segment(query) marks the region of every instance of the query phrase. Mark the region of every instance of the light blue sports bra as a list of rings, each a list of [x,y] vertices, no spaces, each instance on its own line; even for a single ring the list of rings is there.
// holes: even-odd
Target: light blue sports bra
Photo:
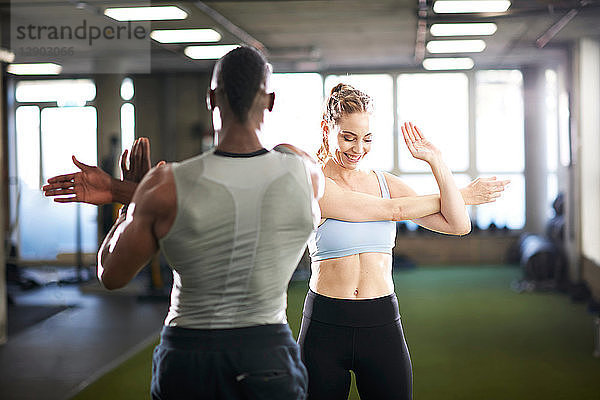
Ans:
[[[309,252],[312,262],[368,252],[378,252],[391,254],[395,243],[396,225],[395,221],[357,222],[349,222],[333,219],[326,219],[311,235],[308,242]],[[383,198],[390,199],[390,193],[384,176],[381,171],[374,171],[378,179]]]

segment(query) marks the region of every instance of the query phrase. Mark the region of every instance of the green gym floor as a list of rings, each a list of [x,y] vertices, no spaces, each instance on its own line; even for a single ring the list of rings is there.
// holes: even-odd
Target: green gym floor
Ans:
[[[414,376],[414,399],[421,400],[482,399],[487,400],[551,399],[588,400],[600,400],[600,359],[592,357],[594,335],[591,314],[587,313],[585,305],[572,303],[565,295],[554,293],[517,293],[510,290],[510,283],[521,276],[519,269],[511,266],[445,267],[427,267],[398,272],[394,275],[404,328],[412,359]],[[148,399],[149,393],[152,350],[155,342],[83,390],[73,399],[80,400],[105,399]],[[296,336],[299,328],[302,304],[307,288],[307,282],[292,282],[288,294],[288,322]],[[360,399],[353,385],[349,399]]]

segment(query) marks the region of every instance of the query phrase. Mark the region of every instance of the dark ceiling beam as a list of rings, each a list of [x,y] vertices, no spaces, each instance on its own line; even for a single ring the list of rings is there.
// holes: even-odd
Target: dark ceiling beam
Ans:
[[[582,9],[590,4],[592,0],[582,0],[578,8],[573,8],[564,15],[545,32],[536,40],[536,44],[538,48],[542,48],[568,24]]]
[[[416,64],[420,64],[424,59],[425,55],[425,44],[427,32],[427,20],[428,8],[426,0],[419,0],[417,14],[417,26],[415,48],[415,52],[414,56]]]
[[[572,9],[555,23],[535,41],[538,48],[542,48],[557,34],[579,13],[579,9]]]
[[[268,52],[265,46],[261,42],[239,27],[229,20],[224,16],[214,9],[210,7],[201,1],[194,1],[193,4],[201,11],[221,26],[231,34],[236,37],[244,43],[249,45],[261,51],[268,56]]]

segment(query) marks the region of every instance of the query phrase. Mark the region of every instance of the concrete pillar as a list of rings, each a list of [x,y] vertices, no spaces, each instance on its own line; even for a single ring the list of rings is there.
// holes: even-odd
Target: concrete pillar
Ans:
[[[120,142],[121,133],[120,118],[120,108],[123,102],[120,96],[120,87],[123,76],[111,74],[102,74],[94,77],[97,90],[95,102],[97,114],[97,149],[98,165],[105,169],[109,168],[111,163],[113,170],[113,176],[120,177],[120,172],[118,166],[118,158],[111,154],[111,137],[116,135]],[[116,214],[115,206],[111,205],[106,205],[98,208],[98,240],[101,244],[113,221]],[[117,145],[120,151],[120,144]]]
[[[119,139],[121,134],[120,117],[120,109],[123,102],[120,96],[120,90],[121,82],[123,77],[119,75],[107,74],[104,74],[95,76],[97,92],[95,101],[98,119],[97,129],[98,139],[98,163],[110,155],[110,137],[115,134]]]
[[[600,44],[599,40],[583,38],[579,42],[578,63],[579,97],[578,101],[579,109],[578,117],[579,127],[578,137],[579,141],[578,151],[579,155],[580,202],[581,234],[581,249],[582,255],[600,266]]]
[[[164,159],[169,162],[177,161],[177,112],[176,108],[177,104],[177,88],[176,75],[173,73],[164,74],[164,80],[162,81],[163,89],[162,103],[163,117],[161,121],[161,144],[163,148]]]
[[[569,119],[567,123],[569,131],[568,143],[561,142],[561,151],[568,146],[570,153],[570,162],[564,173],[567,178],[565,186],[565,214],[566,224],[565,228],[567,257],[568,261],[568,277],[571,283],[581,283],[581,277],[580,260],[581,256],[580,219],[580,193],[578,137],[579,115],[579,48],[575,44],[569,50],[569,61],[565,73],[564,89],[569,93]]]
[[[547,207],[547,165],[545,105],[545,72],[543,68],[538,66],[523,68],[524,101],[525,147],[525,174],[526,218],[525,231],[543,235],[545,229]]]
[[[162,74],[157,74],[137,75],[133,76],[135,91],[135,98],[136,129],[136,137],[145,137],[149,138],[151,146],[151,157],[153,164],[160,160],[166,160],[163,151],[161,129],[162,131],[163,107],[163,100],[162,86],[160,82],[162,78]]]

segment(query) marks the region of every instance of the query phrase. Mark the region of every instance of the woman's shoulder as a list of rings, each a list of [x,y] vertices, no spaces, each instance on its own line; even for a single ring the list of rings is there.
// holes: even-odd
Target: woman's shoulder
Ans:
[[[399,197],[415,195],[414,190],[403,180],[399,177],[389,172],[384,171],[383,174],[389,187],[392,197]]]
[[[401,178],[394,174],[386,171],[379,171],[386,179],[389,182],[387,183],[395,182],[404,183],[404,182]]]

